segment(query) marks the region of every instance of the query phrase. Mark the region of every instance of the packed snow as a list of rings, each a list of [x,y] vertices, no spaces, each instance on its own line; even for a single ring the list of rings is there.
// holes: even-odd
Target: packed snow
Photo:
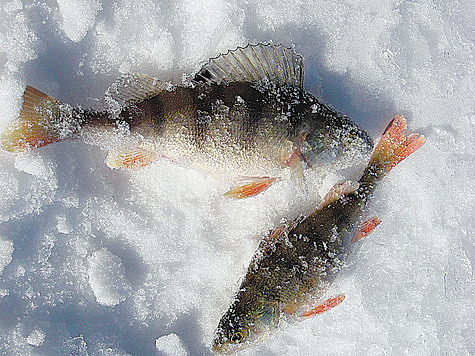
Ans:
[[[372,198],[367,214],[380,216],[382,223],[355,248],[347,265],[326,295],[346,294],[344,302],[332,310],[296,324],[282,325],[276,333],[241,355],[357,355],[368,354],[461,355],[475,354],[473,261],[475,257],[474,230],[474,49],[475,15],[472,1],[371,1],[205,0],[37,1],[3,0],[0,9],[0,129],[18,116],[22,94],[27,84],[73,106],[95,107],[109,86],[123,73],[142,72],[178,84],[187,79],[209,58],[236,47],[267,40],[294,46],[305,58],[305,87],[340,112],[348,115],[376,140],[394,115],[401,113],[407,118],[409,130],[425,135],[428,143],[392,171]],[[315,205],[336,180],[343,178],[338,174],[306,174],[307,190],[284,178],[257,197],[236,201],[222,197],[231,183],[163,160],[133,171],[112,170],[103,163],[107,153],[101,149],[100,137],[79,137],[22,154],[0,153],[0,353],[8,355],[211,355],[210,346],[217,323],[231,302],[260,238],[284,218],[292,218]]]

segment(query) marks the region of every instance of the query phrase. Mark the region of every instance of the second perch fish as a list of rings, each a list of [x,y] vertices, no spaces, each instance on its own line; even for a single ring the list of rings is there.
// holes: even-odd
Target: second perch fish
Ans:
[[[375,217],[361,222],[362,213],[368,199],[378,183],[395,165],[423,145],[425,141],[424,137],[417,134],[405,135],[406,122],[402,116],[397,116],[389,125],[375,149],[363,174],[358,182],[345,182],[334,186],[314,213],[304,219],[300,219],[274,229],[259,245],[233,303],[221,319],[218,326],[212,350],[218,353],[231,353],[252,345],[267,333],[276,329],[282,319],[293,321],[323,312],[339,304],[344,298],[343,294],[330,298],[314,308],[315,301],[322,297],[326,289],[340,270],[353,242],[357,241],[373,230],[381,221]]]
[[[184,165],[204,170],[216,175],[237,182],[225,195],[235,198],[249,197],[259,193],[288,172],[295,177],[302,177],[304,168],[332,164],[334,169],[350,167],[369,155],[374,145],[368,135],[349,120],[331,110],[303,89],[303,58],[292,49],[270,43],[246,46],[209,60],[188,85],[174,86],[145,75],[131,74],[123,77],[109,88],[106,98],[106,110],[87,110],[80,108],[72,108],[31,87],[26,88],[20,116],[5,129],[0,138],[2,148],[11,152],[24,151],[76,136],[83,132],[98,132],[101,140],[110,136],[111,132],[125,133],[123,141],[112,144],[106,162],[112,168],[130,168],[144,166],[162,158]]]

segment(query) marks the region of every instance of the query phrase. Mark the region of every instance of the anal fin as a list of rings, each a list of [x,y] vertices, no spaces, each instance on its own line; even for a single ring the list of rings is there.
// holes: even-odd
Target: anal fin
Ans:
[[[373,217],[361,223],[358,228],[355,232],[351,241],[352,243],[356,242],[360,240],[372,232],[376,226],[378,226],[381,222],[381,220],[377,217]]]
[[[236,187],[223,194],[229,198],[240,199],[254,196],[258,194],[271,186],[276,179],[267,177],[264,177],[255,179],[252,182]]]
[[[339,294],[338,296],[330,298],[313,308],[308,311],[301,314],[300,317],[304,317],[304,318],[323,313],[323,312],[327,311],[340,304],[345,298],[344,294]]]
[[[134,147],[133,149],[127,150],[116,151],[110,152],[106,160],[106,164],[111,168],[136,168],[145,166],[151,163],[156,160],[157,156],[155,152],[151,151],[138,147]]]

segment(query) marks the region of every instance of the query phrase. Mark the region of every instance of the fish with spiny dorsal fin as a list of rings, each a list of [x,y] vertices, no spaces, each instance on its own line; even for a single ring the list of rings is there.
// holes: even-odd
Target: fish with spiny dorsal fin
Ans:
[[[241,198],[253,196],[268,188],[278,179],[288,174],[302,178],[304,169],[329,164],[340,164],[339,168],[349,168],[371,153],[373,145],[371,138],[353,122],[324,105],[303,88],[303,58],[292,49],[269,43],[236,48],[210,60],[197,73],[189,84],[175,86],[143,74],[129,74],[122,77],[107,90],[106,97],[109,110],[89,110],[64,104],[28,85],[24,94],[24,102],[18,118],[5,128],[0,137],[1,148],[11,152],[25,151],[76,136],[88,130],[121,130],[130,134],[130,139],[110,149],[105,163],[112,168],[132,168],[145,166],[161,159],[168,159],[179,164],[205,170],[240,183],[225,193],[226,197]]]
[[[371,232],[382,221],[375,217],[365,220],[361,218],[365,205],[377,185],[392,168],[424,144],[426,138],[414,133],[405,137],[406,120],[399,115],[391,122],[378,143],[359,181],[339,183],[334,186],[313,213],[304,218],[299,218],[274,229],[261,241],[232,304],[220,320],[216,331],[213,347],[215,353],[230,354],[251,346],[278,327],[281,320],[298,321],[326,311],[341,303],[346,297],[342,294],[318,302],[341,269],[352,244],[358,241]]]

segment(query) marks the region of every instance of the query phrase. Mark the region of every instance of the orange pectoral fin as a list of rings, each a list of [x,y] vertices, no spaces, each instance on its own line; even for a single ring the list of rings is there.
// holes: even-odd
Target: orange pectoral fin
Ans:
[[[360,240],[372,232],[374,228],[380,224],[381,220],[377,217],[373,217],[361,223],[357,230],[355,232],[351,241],[352,243],[356,242]]]
[[[128,150],[113,152],[109,154],[106,160],[107,165],[111,168],[133,168],[142,167],[152,163],[156,158],[157,156],[155,152],[143,149],[139,147],[135,147],[134,149]]]
[[[223,195],[229,198],[240,199],[254,196],[258,194],[271,186],[271,185],[276,179],[274,178],[264,177],[256,179],[249,183],[239,186],[228,191]]]
[[[303,317],[309,317],[313,315],[320,314],[331,309],[336,306],[340,304],[345,298],[344,294],[339,294],[338,296],[330,298],[325,301],[317,306],[308,311],[301,314],[300,316]]]

